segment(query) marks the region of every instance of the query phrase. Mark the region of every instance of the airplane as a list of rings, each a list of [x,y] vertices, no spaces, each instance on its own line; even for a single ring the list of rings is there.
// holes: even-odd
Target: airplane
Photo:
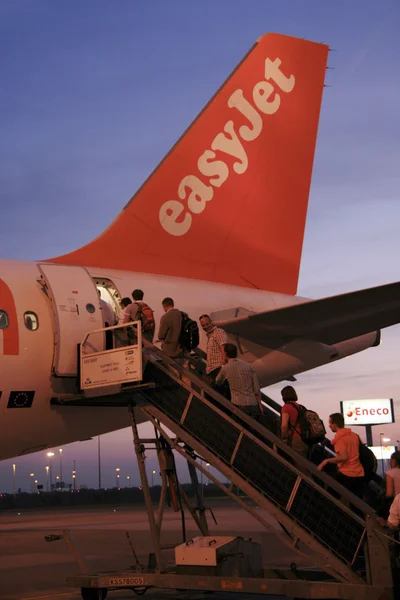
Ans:
[[[265,34],[256,43],[114,221],[98,238],[71,253],[38,262],[0,260],[0,405],[2,429],[0,459],[6,459],[89,438],[129,426],[126,408],[51,406],[51,397],[72,397],[79,393],[77,346],[88,332],[104,326],[99,295],[111,304],[117,314],[120,299],[137,287],[145,291],[144,300],[155,310],[156,320],[162,315],[161,302],[166,295],[175,299],[175,305],[195,319],[208,312],[238,345],[241,358],[252,363],[264,387],[380,344],[380,329],[400,322],[399,282],[319,300],[310,300],[296,295],[318,124],[329,48],[323,44],[277,34]],[[204,349],[207,342],[202,332],[200,347]]]

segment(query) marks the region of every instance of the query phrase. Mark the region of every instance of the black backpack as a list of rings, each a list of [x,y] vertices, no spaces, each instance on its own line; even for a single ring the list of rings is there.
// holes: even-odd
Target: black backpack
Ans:
[[[375,456],[368,446],[363,443],[359,437],[359,459],[364,469],[365,482],[369,482],[372,478],[377,469],[377,461]]]
[[[193,320],[189,317],[187,313],[181,311],[181,319],[182,317],[181,328],[179,338],[179,343],[182,349],[190,351],[197,347],[199,343],[199,330],[197,322]]]
[[[290,402],[291,405],[295,407],[298,413],[298,417],[294,426],[292,426],[292,432],[296,429],[300,429],[301,438],[306,444],[311,445],[322,442],[325,438],[326,434],[326,430],[323,422],[316,412],[308,409],[301,405]]]

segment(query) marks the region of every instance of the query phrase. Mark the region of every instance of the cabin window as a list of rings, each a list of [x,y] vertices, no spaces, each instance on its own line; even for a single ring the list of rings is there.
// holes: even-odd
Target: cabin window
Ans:
[[[39,322],[36,313],[32,312],[28,311],[30,312],[25,312],[24,316],[24,320],[25,326],[28,330],[33,331],[37,330],[39,326]]]
[[[0,329],[6,329],[9,325],[9,320],[6,311],[0,309]]]
[[[89,303],[87,304],[86,305],[86,309],[88,313],[93,314],[95,311],[95,306],[93,304]]]

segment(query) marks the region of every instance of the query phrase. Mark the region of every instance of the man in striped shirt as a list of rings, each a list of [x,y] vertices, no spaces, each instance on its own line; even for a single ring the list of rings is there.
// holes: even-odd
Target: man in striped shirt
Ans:
[[[221,385],[227,380],[230,386],[231,398],[232,403],[234,404],[250,416],[256,417],[263,413],[259,383],[254,369],[248,362],[237,359],[237,348],[235,344],[230,343],[226,343],[223,348],[224,352],[224,364],[216,378],[216,384]]]
[[[211,319],[210,316],[205,314],[200,317],[199,321],[208,338],[206,352],[207,356],[206,373],[213,384],[223,364],[223,347],[228,341],[227,335],[225,331],[215,325]]]

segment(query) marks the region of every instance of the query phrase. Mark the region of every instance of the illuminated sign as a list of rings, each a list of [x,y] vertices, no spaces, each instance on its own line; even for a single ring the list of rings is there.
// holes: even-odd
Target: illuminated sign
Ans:
[[[395,446],[371,446],[370,449],[378,460],[388,460],[395,451]]]
[[[81,356],[81,389],[98,388],[113,385],[137,381],[142,380],[142,352],[138,345],[134,345],[111,350],[93,353]]]
[[[341,411],[344,417],[345,425],[369,425],[394,423],[393,400],[391,399],[362,399],[360,400],[346,400],[341,402]]]

